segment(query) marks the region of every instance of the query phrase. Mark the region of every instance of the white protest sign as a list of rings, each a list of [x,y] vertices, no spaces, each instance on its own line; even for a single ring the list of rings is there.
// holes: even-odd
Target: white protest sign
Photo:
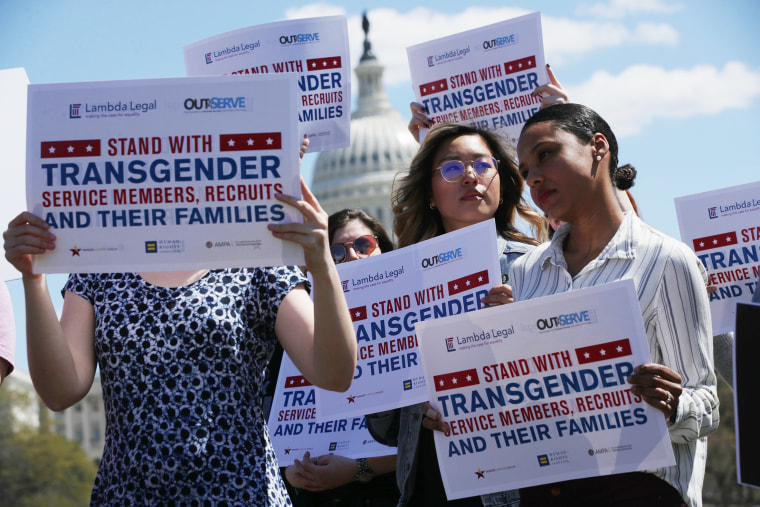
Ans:
[[[222,77],[31,85],[29,91],[27,146],[27,208],[47,221],[57,238],[56,250],[35,257],[35,272],[74,272],[147,271],[294,264],[303,263],[303,250],[295,244],[274,239],[266,227],[271,222],[302,222],[300,213],[273,198],[276,192],[300,196],[297,128],[291,99],[296,87],[294,76],[282,75],[255,79]]]
[[[307,450],[314,457],[321,455],[332,453],[351,458],[382,456],[396,454],[396,448],[383,445],[375,441],[367,429],[364,417],[332,418],[327,414],[323,414],[316,398],[316,387],[312,386],[301,374],[287,355],[283,355],[268,424],[270,436],[280,466],[292,465],[294,459],[301,459]]]
[[[4,164],[3,173],[3,183],[0,189],[0,200],[3,204],[0,208],[0,223],[4,229],[14,217],[24,210],[25,166],[26,104],[28,79],[24,68],[0,70],[0,110],[3,118],[0,122],[0,151],[3,155]],[[21,277],[20,273],[3,257],[0,261],[0,279],[9,280]]]
[[[431,402],[451,428],[451,434],[435,433],[435,446],[448,499],[454,499],[571,479],[671,466],[675,462],[663,414],[632,393],[626,379],[636,365],[649,362],[649,351],[633,282],[629,280],[420,323],[416,326]]]
[[[532,90],[548,81],[545,66],[540,12],[527,15],[412,46],[406,49],[416,100],[427,109],[427,115],[435,122],[469,123],[479,128],[499,131],[516,145],[523,123],[540,109],[541,97],[531,97]]]
[[[345,147],[350,145],[349,133],[351,110],[351,73],[346,16],[328,16],[322,17],[282,21],[248,27],[213,36],[183,47],[187,75],[194,76],[232,74],[237,75],[262,75],[284,73],[292,73],[297,76],[298,90],[289,97],[296,107],[300,138],[307,136],[310,141],[309,152],[315,152]]]
[[[760,272],[760,181],[747,184],[676,198],[675,204],[682,241],[692,248],[707,270],[709,284],[718,289],[710,295],[710,303],[713,336],[732,331],[735,324],[735,302],[740,301],[750,301]]]
[[[353,383],[345,394],[318,389],[317,398],[322,416],[328,414],[332,417],[352,417],[414,404],[428,399],[414,326],[419,321],[477,310],[483,307],[481,300],[493,286],[501,283],[494,219],[492,219],[417,244],[377,256],[338,265],[338,270],[355,327],[358,344],[358,361]]]

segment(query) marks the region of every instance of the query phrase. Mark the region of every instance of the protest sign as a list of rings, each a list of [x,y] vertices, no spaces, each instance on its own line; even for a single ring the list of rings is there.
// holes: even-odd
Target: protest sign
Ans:
[[[710,303],[713,336],[734,330],[735,317],[735,302],[740,301],[750,301],[760,270],[760,181],[747,184],[676,198],[675,204],[682,241],[692,248],[707,271],[709,285],[718,289],[710,295]]]
[[[281,21],[253,26],[224,33],[195,42],[183,48],[187,76],[223,75],[259,75],[291,73],[297,76],[298,89],[290,98],[296,107],[300,139],[306,135],[310,140],[309,153],[350,146],[349,132],[351,111],[351,71],[346,16],[322,17]]]
[[[295,244],[274,239],[266,227],[271,222],[302,222],[301,213],[273,198],[276,192],[300,196],[298,142],[291,98],[296,88],[294,77],[285,75],[263,79],[219,77],[37,85],[29,86],[27,146],[27,208],[47,221],[57,238],[56,250],[34,257],[34,272],[74,272],[149,271],[290,264],[303,263],[303,250]]]
[[[431,406],[438,410],[450,427],[450,433],[435,432],[436,450],[447,497],[453,499],[572,479],[670,466],[675,462],[663,414],[632,393],[626,379],[636,365],[649,362],[649,351],[633,282],[628,280],[416,324]]]
[[[377,256],[338,265],[338,270],[355,328],[358,345],[358,361],[353,383],[345,394],[318,389],[317,396],[321,413],[336,417],[351,417],[414,404],[428,400],[414,326],[416,322],[481,309],[481,299],[487,295],[491,287],[501,282],[494,221],[492,219],[420,243]]]
[[[0,110],[3,118],[0,122],[0,151],[3,155],[4,162],[3,183],[0,189],[0,201],[4,204],[0,210],[0,223],[4,227],[19,213],[24,210],[25,166],[26,101],[28,80],[25,70],[21,68],[0,70]],[[3,257],[0,261],[0,279],[9,280],[21,277],[20,273]]]
[[[422,104],[433,122],[467,123],[482,129],[497,130],[516,145],[523,123],[540,109],[541,97],[531,97],[532,90],[548,81],[544,58],[540,12],[527,15],[412,46],[407,51],[413,89],[418,103]]]
[[[287,354],[283,355],[268,424],[270,436],[280,466],[292,465],[294,459],[301,459],[307,450],[314,457],[331,453],[351,458],[382,456],[396,454],[396,448],[383,445],[375,441],[367,429],[364,417],[334,418],[328,413],[323,412],[316,399],[316,389],[297,369]]]

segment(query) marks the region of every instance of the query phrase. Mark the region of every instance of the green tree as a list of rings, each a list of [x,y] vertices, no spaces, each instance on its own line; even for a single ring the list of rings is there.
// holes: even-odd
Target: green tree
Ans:
[[[14,423],[10,407],[14,403],[19,403],[25,401],[17,394],[4,387],[0,392],[0,503],[6,507],[30,507],[45,506],[76,507],[87,505],[96,471],[96,466],[85,454],[77,444],[49,431],[45,423],[39,428],[19,428]]]

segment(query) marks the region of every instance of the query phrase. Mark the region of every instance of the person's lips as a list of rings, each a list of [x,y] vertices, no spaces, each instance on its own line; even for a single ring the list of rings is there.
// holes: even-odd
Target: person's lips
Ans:
[[[537,192],[537,204],[540,206],[545,202],[547,198],[551,196],[555,191],[556,190],[548,189],[543,189]]]
[[[467,192],[462,196],[463,201],[464,200],[471,200],[482,199],[482,193],[476,190],[471,190]]]

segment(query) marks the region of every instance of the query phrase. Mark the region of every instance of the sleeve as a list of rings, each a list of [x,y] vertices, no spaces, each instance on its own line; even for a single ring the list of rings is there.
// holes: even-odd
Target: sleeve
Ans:
[[[87,300],[90,304],[94,306],[94,295],[95,291],[93,287],[94,277],[96,275],[92,275],[77,273],[71,273],[61,290],[61,294],[64,298],[67,290]]]
[[[365,415],[365,419],[368,430],[374,439],[378,442],[384,445],[397,447],[398,443],[400,423],[400,409],[395,409],[378,413]]]
[[[0,280],[0,358],[4,359],[9,365],[8,370],[2,373],[6,375],[10,374],[14,369],[14,360],[16,336],[16,332],[13,309],[9,291],[5,283]]]
[[[693,255],[685,246],[679,244],[669,257],[658,288],[656,322],[656,334],[663,364],[678,372],[682,377],[682,393],[679,399],[675,421],[669,428],[671,439],[674,443],[686,443],[708,435],[717,429],[719,422],[718,400],[713,362],[713,350],[710,314],[707,292]]]
[[[280,304],[286,295],[298,285],[306,282],[306,278],[298,268],[291,266],[280,266],[260,269],[254,279],[253,283],[257,284],[258,306],[256,314],[260,317],[260,324],[271,330],[273,336],[277,313]]]

